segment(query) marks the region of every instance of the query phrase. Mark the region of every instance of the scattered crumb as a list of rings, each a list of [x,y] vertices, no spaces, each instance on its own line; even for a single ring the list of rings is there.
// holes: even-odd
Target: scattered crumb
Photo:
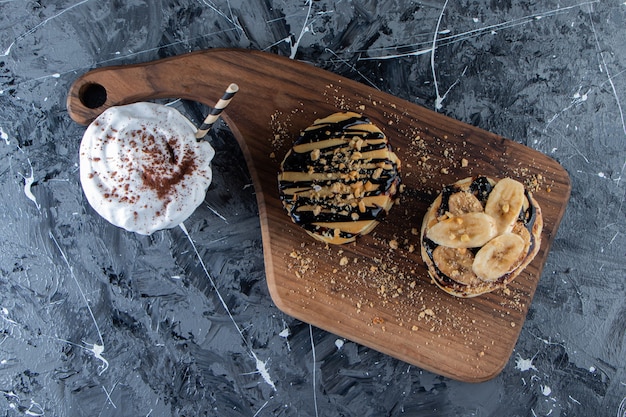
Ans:
[[[317,291],[329,296],[339,304],[348,306],[349,314],[372,327],[372,331],[404,332],[414,338],[427,337],[419,342],[421,346],[441,345],[444,350],[447,343],[461,343],[467,350],[467,360],[476,362],[490,352],[487,346],[496,344],[492,339],[484,340],[497,326],[516,327],[516,323],[511,321],[517,311],[525,313],[527,294],[514,285],[501,291],[498,295],[500,305],[491,313],[476,309],[471,301],[452,298],[433,286],[421,259],[419,241],[422,212],[428,204],[421,204],[416,212],[412,198],[434,196],[441,186],[441,175],[477,175],[488,163],[470,156],[463,137],[439,135],[418,123],[409,123],[410,127],[402,127],[401,120],[407,116],[391,104],[366,98],[350,99],[338,81],[327,85],[324,94],[326,101],[340,110],[367,111],[383,112],[386,119],[381,128],[396,132],[404,137],[403,147],[393,146],[402,159],[403,167],[399,204],[389,215],[399,215],[403,223],[386,230],[384,220],[373,233],[348,246],[339,247],[312,242],[286,254],[288,269],[297,278],[303,278],[302,294],[313,298]],[[536,168],[521,166],[515,167],[508,155],[501,160],[509,165],[506,174],[520,179],[529,190],[550,192],[553,185],[546,174],[534,172]],[[283,155],[285,146],[293,140],[292,114],[277,113],[272,118],[272,158]],[[365,245],[366,251],[354,251],[353,246]]]

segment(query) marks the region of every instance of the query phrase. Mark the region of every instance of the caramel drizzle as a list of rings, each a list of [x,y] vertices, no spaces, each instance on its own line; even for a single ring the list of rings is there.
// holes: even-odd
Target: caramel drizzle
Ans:
[[[316,234],[341,239],[349,239],[369,231],[377,222],[384,217],[391,206],[398,187],[400,162],[392,151],[385,135],[365,117],[355,113],[339,113],[317,121],[303,132],[285,158],[282,165],[283,171],[279,176],[279,188],[283,203],[295,223]]]

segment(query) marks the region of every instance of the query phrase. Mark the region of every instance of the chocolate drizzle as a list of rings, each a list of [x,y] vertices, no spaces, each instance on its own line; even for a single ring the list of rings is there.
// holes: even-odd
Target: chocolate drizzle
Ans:
[[[302,133],[284,159],[279,177],[279,191],[282,202],[294,222],[313,234],[339,240],[343,243],[369,231],[367,225],[374,225],[384,217],[391,206],[400,181],[399,176],[400,163],[383,133],[366,118],[355,113],[338,113],[316,122]]]

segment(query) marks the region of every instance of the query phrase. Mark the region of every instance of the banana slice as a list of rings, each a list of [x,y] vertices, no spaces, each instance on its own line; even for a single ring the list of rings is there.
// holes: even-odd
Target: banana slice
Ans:
[[[434,225],[426,231],[426,237],[433,241],[438,245],[445,246],[452,248],[468,248],[481,247],[497,235],[496,221],[490,216],[481,212],[472,212],[442,220]]]
[[[515,269],[523,259],[525,254],[524,249],[526,245],[523,238],[518,235],[511,233],[506,233],[492,239],[481,248],[476,254],[472,267],[473,272],[481,279],[487,281],[494,281]]]
[[[471,268],[474,262],[474,255],[470,250],[463,248],[451,248],[443,246],[438,246],[433,252],[433,261],[442,273],[459,283],[467,285],[472,285],[481,282]]]
[[[472,212],[481,212],[484,210],[482,205],[478,199],[473,193],[465,191],[461,191],[451,194],[448,201],[449,208],[449,212],[456,216]]]
[[[535,257],[540,249],[543,220],[541,209],[532,194],[523,187],[522,183],[509,178],[497,179],[484,176],[476,176],[463,179],[445,186],[430,206],[422,222],[420,243],[422,257],[428,269],[428,273],[436,285],[451,295],[464,298],[473,297],[506,287],[523,271]]]
[[[517,235],[521,237],[524,241],[524,248],[523,253],[529,253],[531,248],[532,239],[530,231],[525,227],[523,223],[516,222],[511,232],[512,233]]]
[[[485,213],[493,217],[496,221],[498,234],[507,233],[511,231],[518,217],[526,199],[524,194],[524,188],[523,184],[510,178],[503,178],[495,185],[488,198],[485,207]]]

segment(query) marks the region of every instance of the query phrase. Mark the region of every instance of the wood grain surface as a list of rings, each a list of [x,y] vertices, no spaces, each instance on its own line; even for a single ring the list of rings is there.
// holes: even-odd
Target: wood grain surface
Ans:
[[[268,287],[273,301],[286,314],[435,373],[463,381],[478,382],[492,378],[502,370],[512,353],[541,274],[542,269],[566,206],[571,189],[568,175],[556,161],[525,146],[307,64],[257,51],[217,49],[197,52],[143,64],[96,69],[78,78],[69,91],[67,105],[70,116],[78,123],[87,124],[110,106],[161,98],[185,98],[213,106],[230,83],[236,82],[241,90],[222,115],[241,146],[253,180],[258,201]],[[402,162],[403,193],[384,221],[371,233],[346,246],[328,246],[315,241],[291,221],[278,198],[277,175],[281,161],[300,131],[317,119],[342,110],[361,112],[385,132]],[[420,255],[418,234],[424,213],[442,186],[473,175],[516,178],[531,188],[544,213],[541,249],[534,261],[507,289],[471,299],[457,299],[445,293],[431,283]]]

